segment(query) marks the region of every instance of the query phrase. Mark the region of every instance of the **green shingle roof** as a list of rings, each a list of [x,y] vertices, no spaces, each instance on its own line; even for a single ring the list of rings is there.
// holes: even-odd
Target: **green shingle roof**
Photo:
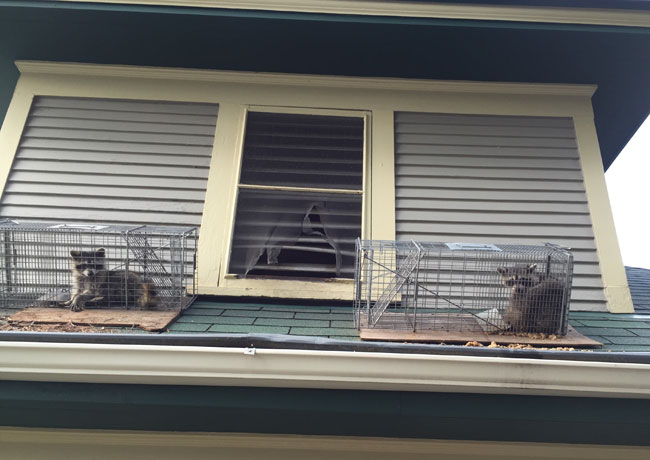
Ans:
[[[631,267],[626,266],[625,269],[633,305],[636,312],[639,313],[650,313],[650,269]]]
[[[196,301],[169,329],[170,333],[247,333],[280,334],[302,336],[314,336],[348,340],[360,340],[353,322],[352,310],[349,305],[323,304],[306,306],[302,305],[284,305],[271,302],[265,303],[241,303],[214,301]]]
[[[289,305],[276,303],[270,300],[266,302],[235,302],[198,300],[169,328],[169,333],[253,333],[321,337],[344,340],[360,340],[353,323],[352,309],[350,305],[333,303],[326,303],[310,305]],[[628,314],[614,314],[602,312],[571,312],[570,317],[570,324],[581,333],[604,344],[603,351],[630,352],[650,352],[650,315]]]

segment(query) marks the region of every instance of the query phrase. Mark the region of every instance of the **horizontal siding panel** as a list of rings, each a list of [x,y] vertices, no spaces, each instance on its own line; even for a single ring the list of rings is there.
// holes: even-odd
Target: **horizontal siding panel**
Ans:
[[[461,211],[406,210],[402,209],[399,217],[399,221],[408,222],[421,222],[427,225],[443,222],[482,224],[492,224],[497,222],[504,224],[513,224],[558,225],[558,224],[591,226],[591,221],[588,214],[539,214],[520,212],[503,213],[491,210],[470,212],[465,210]]]
[[[552,117],[530,117],[508,116],[479,115],[461,114],[440,114],[426,113],[404,112],[395,113],[396,127],[403,123],[416,123],[449,125],[464,124],[475,126],[504,126],[537,127],[573,128],[572,118]]]
[[[589,226],[582,226],[574,225],[570,226],[550,225],[534,225],[514,224],[508,225],[496,222],[479,224],[463,223],[431,222],[433,223],[413,221],[403,221],[398,217],[396,225],[396,230],[399,234],[403,230],[411,232],[425,233],[434,228],[438,231],[445,233],[455,233],[459,235],[493,235],[506,236],[515,238],[519,235],[524,234],[541,238],[549,238],[560,237],[566,233],[570,233],[572,237],[577,237],[588,238],[593,236],[593,232]]]
[[[115,121],[127,121],[189,125],[213,126],[214,118],[217,114],[209,115],[184,115],[176,113],[160,113],[120,111],[111,111],[91,110],[68,108],[56,108],[35,106],[31,113],[34,118],[63,119],[104,120]]]
[[[547,158],[520,158],[514,157],[474,156],[458,154],[456,155],[438,155],[430,154],[426,155],[418,154],[402,154],[397,156],[396,162],[397,167],[410,166],[451,167],[494,168],[524,168],[532,170],[542,169],[543,170],[563,170],[580,171],[580,164],[578,159],[568,158],[558,159],[550,164]]]
[[[481,179],[466,177],[439,177],[432,181],[439,187],[448,188],[514,190],[512,191],[527,190],[536,190],[545,191],[549,190],[562,191],[584,191],[583,181],[535,180],[499,179]],[[428,188],[428,181],[418,176],[396,176],[396,186],[400,187],[404,186],[413,187]]]
[[[543,127],[523,127],[501,126],[487,126],[456,124],[437,125],[428,123],[423,124],[401,124],[396,127],[396,134],[424,134],[428,135],[435,134],[450,135],[473,136],[488,136],[492,137],[496,136],[520,138],[520,137],[555,138],[573,139],[574,135],[572,127],[561,128]]]
[[[463,157],[523,158],[558,159],[562,160],[573,159],[578,159],[576,148],[529,148],[520,146],[486,145],[440,145],[418,144],[400,144],[395,147],[398,156],[403,154],[432,156],[443,155],[451,155]]]
[[[132,153],[122,153],[60,150],[40,149],[24,149],[21,153],[21,159],[27,160],[70,161],[77,161],[81,155],[85,162],[89,162],[106,163],[106,162],[128,164],[149,164],[183,166],[187,166],[190,162],[194,167],[199,166],[208,167],[210,163],[210,155],[204,155],[197,156],[187,155],[173,155],[140,153],[136,155]]]
[[[77,174],[102,174],[147,177],[159,177],[161,176],[179,178],[198,178],[207,179],[208,175],[208,168],[201,168],[173,166],[161,166],[151,165],[145,166],[130,164],[123,164],[107,162],[101,164],[72,162],[27,160],[17,159],[14,163],[13,169],[16,171],[34,171],[67,172],[74,172]]]
[[[204,179],[181,179],[166,177],[117,176],[107,176],[100,173],[94,174],[75,174],[74,172],[64,173],[41,171],[34,172],[28,171],[16,171],[12,173],[11,182],[25,182],[43,184],[74,184],[122,186],[138,186],[158,188],[175,188],[201,190],[205,191],[207,181]]]
[[[415,178],[419,177],[430,178],[445,178],[449,177],[456,178],[463,177],[468,178],[513,179],[532,179],[556,181],[566,181],[582,183],[581,177],[576,179],[575,170],[548,169],[530,169],[521,167],[485,168],[442,166],[401,165],[396,167],[396,174]]]
[[[395,113],[396,137],[396,238],[429,241],[535,245],[551,242],[572,248],[575,260],[572,308],[604,311],[606,303],[572,122],[570,118],[515,117],[403,113]]]
[[[460,188],[442,187],[437,187],[432,184],[429,188],[417,187],[410,187],[407,185],[402,185],[396,189],[396,196],[399,200],[401,198],[424,199],[433,198],[455,200],[498,201],[539,202],[553,202],[562,203],[566,202],[577,203],[586,203],[586,197],[584,191],[578,190],[574,191],[542,190],[519,190],[514,194],[508,190],[464,189]]]
[[[203,202],[189,202],[165,200],[143,200],[137,196],[121,199],[114,199],[100,198],[96,196],[88,197],[66,197],[64,201],[61,196],[30,195],[18,194],[7,194],[3,199],[3,205],[25,206],[40,207],[45,206],[50,207],[59,207],[63,200],[66,208],[91,209],[123,210],[190,213],[201,214],[203,207]]]
[[[607,302],[602,288],[593,289],[589,289],[577,287],[574,282],[571,294],[572,299],[579,299],[584,301]]]
[[[194,190],[169,189],[138,187],[114,186],[99,186],[95,185],[42,183],[36,186],[32,183],[12,182],[5,189],[5,194],[42,195],[88,196],[92,194],[103,197],[110,198],[127,198],[131,199],[135,197],[146,199],[195,201],[202,202],[206,193],[202,189]]]
[[[103,222],[116,224],[190,226],[200,225],[218,111],[217,105],[164,102],[107,100],[72,98],[40,97],[35,99],[2,199],[1,216],[25,220],[40,220],[54,222]]]
[[[218,113],[218,105],[214,104],[186,103],[150,101],[114,100],[109,99],[79,98],[43,97],[39,97],[34,103],[34,108],[45,107],[68,108],[96,110],[140,112],[145,113],[159,113],[180,114],[203,115],[210,115],[216,117]]]
[[[211,154],[212,149],[211,145],[172,145],[149,143],[132,143],[116,141],[108,142],[62,139],[24,138],[21,143],[21,146],[27,148],[39,148],[74,151],[126,152],[135,153],[179,154],[186,154],[198,156]]]
[[[214,134],[215,126],[211,125],[184,125],[168,123],[155,123],[139,121],[116,121],[84,119],[61,119],[45,117],[33,117],[29,126],[48,129],[71,130],[106,131],[113,132],[117,131],[127,133],[131,132],[161,134],[173,134],[211,136]]]
[[[201,215],[183,214],[177,212],[165,213],[140,211],[129,211],[121,210],[117,211],[101,209],[78,209],[67,207],[46,207],[3,206],[0,212],[0,217],[9,217],[21,220],[56,221],[66,222],[70,221],[81,222],[91,222],[137,224],[176,225],[184,225],[199,226],[201,219]]]
[[[407,144],[448,145],[476,145],[480,146],[488,144],[495,144],[499,146],[523,147],[554,148],[576,148],[575,139],[545,138],[529,138],[499,137],[477,136],[432,135],[416,134],[395,134],[396,142]]]
[[[412,210],[416,211],[423,210],[431,211],[450,210],[455,210],[484,212],[487,208],[491,211],[520,212],[543,213],[563,215],[566,214],[589,215],[585,208],[585,203],[567,203],[544,201],[540,202],[520,201],[466,200],[456,200],[432,199],[400,198],[396,200],[396,206],[405,211]]]
[[[205,136],[174,134],[154,133],[143,133],[73,129],[39,128],[29,128],[24,131],[23,136],[27,138],[36,138],[97,141],[109,142],[116,141],[134,143],[150,143],[211,146],[213,142],[213,137],[209,135]]]

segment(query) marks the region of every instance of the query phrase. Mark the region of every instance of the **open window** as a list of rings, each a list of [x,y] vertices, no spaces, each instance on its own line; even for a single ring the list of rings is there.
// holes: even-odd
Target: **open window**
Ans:
[[[247,116],[229,269],[229,273],[248,278],[259,277],[316,279],[321,278],[354,278],[355,239],[361,235],[364,175],[365,121],[364,116],[282,113],[249,111]]]

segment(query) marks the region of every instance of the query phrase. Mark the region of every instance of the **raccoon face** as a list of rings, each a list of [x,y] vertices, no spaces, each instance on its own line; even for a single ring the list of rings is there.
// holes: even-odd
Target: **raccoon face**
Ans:
[[[72,269],[79,272],[85,276],[90,277],[96,275],[98,271],[104,269],[105,253],[105,248],[101,248],[93,251],[79,251],[71,250],[70,254],[72,258]]]
[[[533,286],[536,284],[536,278],[533,274],[535,271],[537,264],[531,264],[529,265],[518,265],[507,267],[501,267],[497,268],[497,272],[502,276],[502,280],[505,286],[510,288],[514,291],[519,291],[524,290]]]

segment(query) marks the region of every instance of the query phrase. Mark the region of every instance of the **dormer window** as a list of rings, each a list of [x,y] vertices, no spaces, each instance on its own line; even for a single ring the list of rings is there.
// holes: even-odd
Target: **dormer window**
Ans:
[[[361,235],[362,217],[365,122],[362,116],[334,116],[330,115],[249,111],[247,117],[229,270],[240,277],[319,278],[354,278],[354,240]]]

